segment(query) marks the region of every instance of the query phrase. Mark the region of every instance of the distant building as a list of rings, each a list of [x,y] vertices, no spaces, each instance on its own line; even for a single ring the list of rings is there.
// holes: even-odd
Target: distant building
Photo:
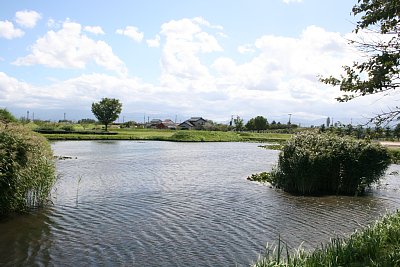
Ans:
[[[146,124],[146,128],[151,128],[156,129],[158,125],[162,123],[162,120],[158,119],[152,119],[151,121]]]
[[[157,128],[161,129],[165,129],[176,130],[177,126],[177,124],[172,121],[173,120],[167,119],[163,121],[162,120],[161,124],[159,124]]]
[[[178,125],[180,129],[187,130],[193,130],[193,129],[197,130],[201,130],[207,121],[201,117],[191,117],[191,118],[185,121]]]
[[[177,128],[177,124],[172,121],[173,120],[167,119],[163,121],[159,119],[153,119],[148,123],[146,124],[146,128],[161,129],[169,129],[174,130]]]

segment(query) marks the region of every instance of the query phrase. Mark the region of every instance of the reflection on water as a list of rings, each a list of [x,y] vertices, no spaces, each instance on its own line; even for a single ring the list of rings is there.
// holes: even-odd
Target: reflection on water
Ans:
[[[400,183],[396,180],[397,176],[389,175],[380,188],[361,198],[345,197],[295,197],[245,179],[250,174],[270,169],[277,159],[278,152],[258,148],[256,143],[187,143],[115,141],[111,142],[86,141],[82,142],[57,142],[52,145],[56,155],[70,156],[74,159],[58,161],[57,166],[60,178],[55,187],[53,195],[54,204],[51,208],[25,216],[19,216],[0,222],[0,265],[89,266],[247,266],[263,252],[265,244],[275,242],[279,235],[292,247],[296,248],[303,242],[303,247],[309,249],[329,240],[331,236],[347,234],[372,222],[382,214],[400,207],[398,192]],[[399,165],[392,165],[390,172],[400,169]]]

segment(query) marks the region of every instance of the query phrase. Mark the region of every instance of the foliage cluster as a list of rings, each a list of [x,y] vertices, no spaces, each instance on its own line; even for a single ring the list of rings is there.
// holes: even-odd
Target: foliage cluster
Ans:
[[[357,45],[359,49],[365,56],[361,62],[354,62],[352,66],[343,66],[345,74],[338,77],[331,77],[320,79],[324,83],[340,87],[338,88],[346,94],[336,100],[343,102],[362,96],[382,93],[388,96],[393,91],[400,87],[399,79],[400,67],[400,29],[399,25],[400,17],[400,1],[396,0],[358,0],[351,12],[356,16],[360,16],[360,20],[358,21],[354,32],[358,33],[361,31],[372,33],[373,37],[371,38],[364,34],[360,36],[360,40],[352,40],[351,43]],[[396,107],[386,112],[381,113],[370,120],[379,124],[400,118],[400,108]],[[381,34],[379,37],[377,33]]]
[[[15,122],[17,121],[15,117],[8,111],[5,109],[0,109],[0,122],[7,123],[11,122]]]
[[[278,165],[271,173],[272,184],[277,187],[291,193],[306,195],[323,194],[340,194],[349,195],[362,194],[366,187],[377,181],[386,170],[390,163],[390,155],[386,148],[378,144],[363,140],[358,140],[347,137],[341,137],[330,134],[319,134],[312,132],[304,132],[293,137],[287,142],[279,156]]]
[[[99,121],[105,125],[105,131],[109,130],[108,129],[108,125],[116,120],[119,116],[122,110],[122,103],[120,103],[118,99],[102,98],[101,101],[100,101],[96,103],[92,103],[92,109],[91,107],[92,112]]]
[[[266,118],[262,116],[256,116],[255,118],[251,118],[245,125],[245,129],[249,131],[255,131],[260,132],[268,130],[286,130],[287,132],[290,130],[298,127],[298,125],[294,124],[286,123],[288,124],[281,124],[280,122],[272,121],[270,124],[267,119],[268,118]]]
[[[384,216],[381,220],[361,231],[354,233],[347,238],[334,238],[327,244],[313,251],[308,253],[302,250],[299,250],[291,255],[286,247],[285,253],[283,254],[285,246],[279,242],[277,247],[268,247],[266,253],[265,257],[255,264],[254,267],[268,267],[277,266],[296,267],[333,266],[399,266],[400,260],[400,211],[391,215]]]
[[[397,124],[396,127],[392,128],[388,126],[383,128],[383,127],[377,125],[374,127],[367,127],[360,125],[354,126],[350,124],[344,125],[345,124],[340,124],[335,126],[325,127],[325,125],[321,125],[319,129],[320,132],[327,132],[342,136],[350,136],[354,137],[358,139],[372,139],[381,140],[381,139],[393,141],[397,139],[398,141],[400,138],[400,124]]]
[[[175,133],[174,133],[169,140],[173,141],[192,142],[230,142],[241,141],[241,139],[239,135],[233,132],[228,132],[208,131],[179,131]]]
[[[55,170],[53,156],[51,149],[45,138],[20,125],[8,123],[9,124],[0,123],[0,215],[5,215],[11,212],[21,212],[26,211],[30,208],[37,207],[43,205],[48,197],[55,180]]]

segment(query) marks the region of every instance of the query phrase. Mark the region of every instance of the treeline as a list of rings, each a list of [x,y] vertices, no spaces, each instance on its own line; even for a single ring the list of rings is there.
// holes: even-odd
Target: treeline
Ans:
[[[384,127],[378,126],[372,127],[364,126],[360,125],[354,126],[350,124],[346,125],[341,125],[326,127],[324,124],[319,127],[319,131],[323,133],[325,132],[329,133],[333,133],[340,136],[349,136],[354,137],[358,139],[378,139],[376,140],[382,139],[391,140],[395,139],[400,140],[400,124],[398,124],[394,128],[388,127],[390,126]]]
[[[251,131],[255,131],[260,132],[268,130],[284,130],[293,129],[298,127],[299,126],[295,124],[291,124],[289,121],[287,124],[281,124],[281,123],[274,120],[270,123],[268,122],[267,118],[266,118],[262,116],[256,116],[258,117],[251,118],[245,125],[245,126],[244,130]]]

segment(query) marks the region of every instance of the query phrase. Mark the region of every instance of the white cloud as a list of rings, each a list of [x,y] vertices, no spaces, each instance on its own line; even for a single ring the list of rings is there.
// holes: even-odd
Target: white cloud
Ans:
[[[253,49],[253,45],[249,44],[244,44],[246,45],[242,45],[238,47],[238,52],[242,54],[251,53],[255,52],[254,47]]]
[[[21,30],[14,27],[13,23],[6,20],[7,21],[0,21],[0,37],[3,38],[8,39],[12,39],[16,38],[21,37],[24,35],[24,32]]]
[[[54,80],[48,85],[39,87],[16,79],[0,72],[0,104],[17,105],[22,107],[63,108],[90,110],[90,104],[102,97],[113,97],[123,100],[124,112],[146,112],[197,115],[212,119],[229,119],[231,114],[237,114],[247,119],[260,114],[278,121],[280,116],[285,118],[282,122],[286,122],[288,112],[293,114],[292,121],[296,122],[300,117],[309,119],[324,118],[328,116],[357,118],[362,114],[367,116],[380,109],[384,110],[395,99],[381,101],[377,104],[378,97],[364,97],[348,103],[338,103],[333,99],[341,94],[337,89],[323,84],[318,81],[317,75],[340,75],[342,65],[349,64],[359,56],[348,48],[346,39],[352,39],[350,35],[344,37],[337,33],[327,31],[319,27],[309,26],[297,37],[287,37],[271,35],[261,36],[252,42],[242,46],[242,52],[253,52],[246,55],[247,61],[238,61],[224,52],[218,41],[219,28],[200,18],[187,19],[173,20],[163,24],[159,33],[154,39],[146,40],[148,46],[161,46],[161,50],[159,83],[149,84],[134,77],[95,73],[80,76],[62,81]],[[104,42],[92,40],[82,33],[82,28],[78,23],[65,22],[59,31],[50,31],[32,45],[30,55],[16,60],[15,64],[22,65],[40,64],[51,67],[70,68],[83,68],[90,62],[121,73],[126,72],[126,67],[114,54],[110,46]]]
[[[117,29],[116,32],[117,34],[124,35],[139,43],[143,40],[144,34],[143,32],[140,32],[138,28],[133,26],[128,26],[124,29]]]
[[[179,20],[172,20],[162,25],[160,34],[165,37],[165,42],[162,51],[161,65],[162,69],[161,84],[175,90],[182,90],[186,89],[198,92],[210,91],[214,89],[213,79],[210,74],[207,67],[201,62],[200,55],[215,52],[224,51],[214,36],[201,27],[210,28],[211,24],[201,18],[188,19],[186,18]]]
[[[80,24],[68,21],[63,23],[62,29],[55,31],[51,30],[44,36],[38,39],[31,47],[31,54],[18,58],[12,63],[18,66],[28,66],[38,64],[53,68],[71,68],[84,69],[90,61],[109,70],[113,70],[121,74],[126,74],[127,70],[124,63],[114,54],[111,47],[103,41],[95,41],[82,34],[82,28]]]
[[[283,0],[283,2],[287,4],[295,2],[293,3],[300,3],[304,1],[302,0]]]
[[[24,10],[25,11],[20,11],[16,12],[15,16],[16,18],[16,22],[21,26],[28,28],[32,28],[36,26],[37,21],[41,19],[42,17],[38,12],[34,11]]]
[[[84,29],[87,32],[94,33],[92,34],[99,35],[103,35],[106,33],[103,30],[100,26],[85,26]]]
[[[154,39],[150,39],[146,40],[146,42],[149,47],[153,47],[155,48],[160,46],[160,36],[157,34]]]

